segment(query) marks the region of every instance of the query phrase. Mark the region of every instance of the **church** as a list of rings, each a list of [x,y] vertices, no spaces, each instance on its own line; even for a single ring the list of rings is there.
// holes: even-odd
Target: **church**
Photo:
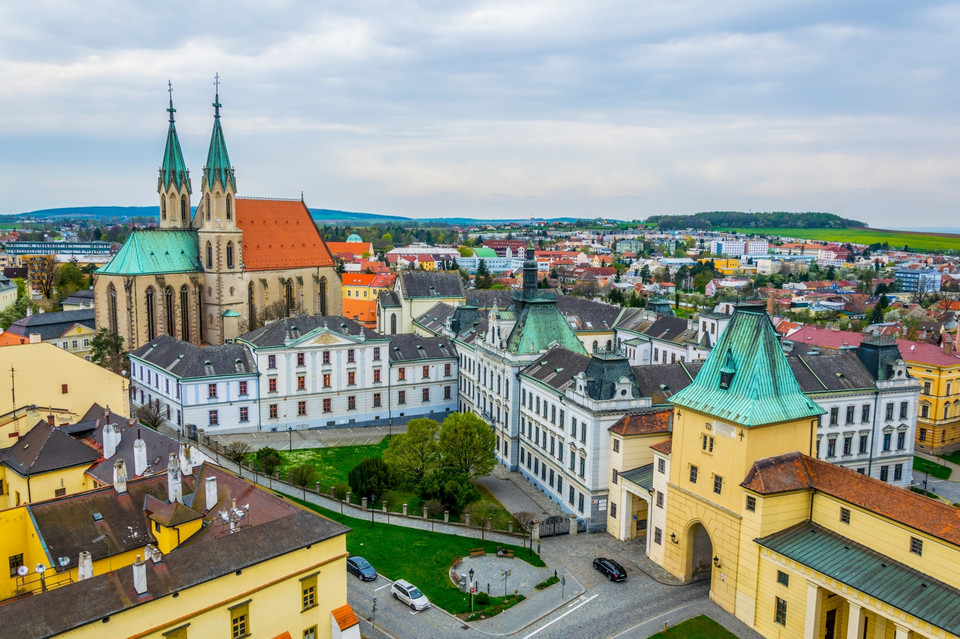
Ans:
[[[159,229],[134,231],[109,263],[97,271],[94,285],[97,328],[105,327],[123,337],[125,349],[133,350],[163,333],[194,344],[222,344],[275,318],[294,314],[335,315],[341,314],[341,284],[334,261],[303,200],[238,198],[235,170],[230,161],[221,123],[219,91],[215,92],[213,129],[195,213],[191,202],[192,186],[176,131],[171,88],[167,139],[157,184],[160,208]]]

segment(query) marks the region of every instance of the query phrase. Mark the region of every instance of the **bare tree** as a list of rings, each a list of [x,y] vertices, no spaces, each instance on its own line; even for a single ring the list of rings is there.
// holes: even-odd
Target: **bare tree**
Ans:
[[[166,412],[158,399],[148,400],[148,401],[136,409],[135,415],[139,422],[154,430],[158,430],[161,425],[166,421],[164,414]]]
[[[301,464],[291,468],[289,472],[289,479],[292,484],[302,487],[303,493],[303,499],[306,500],[305,489],[307,485],[314,481],[316,473],[314,467],[308,464]]]
[[[232,441],[225,448],[224,454],[227,458],[240,466],[247,455],[251,452],[252,448],[250,445],[242,441]]]

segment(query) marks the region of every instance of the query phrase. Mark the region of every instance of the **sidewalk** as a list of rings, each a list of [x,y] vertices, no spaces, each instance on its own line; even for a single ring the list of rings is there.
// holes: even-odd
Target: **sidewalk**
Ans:
[[[932,455],[915,450],[914,455],[925,460],[933,462],[939,465],[945,466],[951,469],[951,473],[950,478],[944,481],[960,483],[960,465],[954,463]],[[915,475],[922,472],[914,470]]]

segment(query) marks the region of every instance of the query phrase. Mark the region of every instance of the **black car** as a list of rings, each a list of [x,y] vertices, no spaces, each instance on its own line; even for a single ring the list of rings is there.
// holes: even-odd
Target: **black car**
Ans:
[[[377,572],[367,560],[359,556],[349,556],[346,561],[347,568],[348,572],[355,575],[363,581],[375,581],[378,577]]]
[[[624,568],[616,560],[600,557],[593,560],[593,567],[605,575],[609,580],[618,582],[626,580],[627,574]]]

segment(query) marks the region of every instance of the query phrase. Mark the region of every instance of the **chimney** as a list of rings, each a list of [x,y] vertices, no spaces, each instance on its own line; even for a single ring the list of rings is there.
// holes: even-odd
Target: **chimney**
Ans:
[[[217,481],[215,476],[206,477],[205,484],[205,507],[208,511],[213,509],[218,502],[218,498]]]
[[[125,466],[125,461],[122,459],[118,459],[114,464],[114,486],[117,493],[120,494],[126,493],[127,489],[126,483],[127,481],[127,474]]]
[[[193,466],[191,460],[191,446],[185,442],[180,443],[179,460],[181,472],[184,475],[192,474],[192,470]]]
[[[87,551],[82,551],[79,553],[78,576],[78,581],[88,579],[93,577],[93,567],[91,554]]]
[[[951,339],[949,334],[945,335],[942,343],[943,351],[945,355],[950,356],[953,352],[954,345],[953,344],[953,340]]]
[[[176,453],[169,453],[167,470],[168,490],[168,502],[171,504],[178,502],[183,503],[181,479],[181,474]]]
[[[134,443],[134,468],[135,476],[140,477],[145,473],[147,466],[147,454],[145,441],[140,436],[140,431],[138,427],[137,434],[137,438]]]
[[[146,566],[145,562],[141,560],[141,556],[137,555],[136,561],[133,565],[133,575],[134,587],[138,595],[142,595],[147,594],[147,583]]]
[[[29,343],[38,343],[42,342],[41,334],[37,333],[30,333],[29,336]]]
[[[47,422],[51,427],[55,426],[55,419],[53,414],[49,413],[47,417]]]
[[[120,442],[121,437],[118,426],[107,422],[104,427],[102,436],[103,440],[103,454],[105,459],[111,459],[116,453],[117,448]]]
[[[26,311],[26,316],[29,317],[33,315],[32,306],[30,305],[28,305]]]
[[[148,544],[145,549],[145,557],[150,559],[154,564],[162,562],[162,554],[158,548],[152,544]]]

